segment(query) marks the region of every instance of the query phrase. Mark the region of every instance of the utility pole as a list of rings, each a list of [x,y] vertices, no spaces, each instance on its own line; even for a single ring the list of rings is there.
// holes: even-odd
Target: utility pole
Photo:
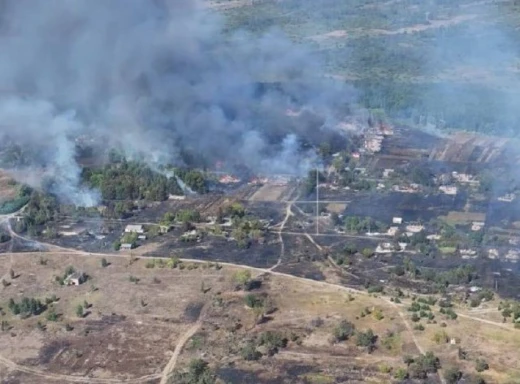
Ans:
[[[319,171],[317,166],[316,171],[316,235],[320,234],[319,233]]]

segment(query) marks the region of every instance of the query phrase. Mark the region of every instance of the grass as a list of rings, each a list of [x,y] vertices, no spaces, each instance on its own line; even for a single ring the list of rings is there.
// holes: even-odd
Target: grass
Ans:
[[[455,253],[456,249],[456,247],[439,247],[439,251],[443,254],[451,254]]]
[[[310,374],[306,374],[302,377],[311,384],[331,384],[335,383],[335,378],[321,373],[308,373]]]

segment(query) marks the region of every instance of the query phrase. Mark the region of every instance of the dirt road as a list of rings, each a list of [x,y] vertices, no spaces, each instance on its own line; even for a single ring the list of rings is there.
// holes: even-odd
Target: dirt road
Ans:
[[[184,346],[196,333],[202,325],[203,319],[203,310],[202,308],[199,318],[195,324],[189,329],[185,332],[177,342],[175,349],[168,363],[165,367],[162,373],[161,378],[160,384],[168,384],[168,380],[170,376],[173,372],[175,368],[177,361]]]

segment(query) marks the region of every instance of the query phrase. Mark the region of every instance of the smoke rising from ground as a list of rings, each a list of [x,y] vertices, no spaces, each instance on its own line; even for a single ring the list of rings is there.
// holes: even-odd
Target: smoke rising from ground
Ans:
[[[151,164],[182,163],[181,152],[187,150],[212,161],[223,160],[245,165],[257,172],[304,173],[313,162],[313,152],[301,154],[299,138],[308,135],[317,138],[344,116],[333,114],[334,110],[346,111],[352,93],[320,76],[319,67],[311,54],[274,31],[260,37],[254,37],[245,33],[223,34],[223,19],[192,0],[161,1],[143,0],[7,0],[2,3],[0,26],[0,90],[4,96],[0,100],[0,139],[10,138],[34,154],[32,165],[20,173],[35,185],[42,184],[43,177],[33,178],[35,164],[44,165],[45,173],[55,181],[51,189],[61,197],[80,205],[94,205],[97,195],[80,186],[80,168],[74,160],[75,138],[82,135],[103,137],[106,145],[122,147],[127,154],[142,157]],[[287,116],[287,108],[296,110],[304,106],[322,119],[310,119],[304,113],[298,118]],[[280,86],[258,86],[259,82],[282,81]]]

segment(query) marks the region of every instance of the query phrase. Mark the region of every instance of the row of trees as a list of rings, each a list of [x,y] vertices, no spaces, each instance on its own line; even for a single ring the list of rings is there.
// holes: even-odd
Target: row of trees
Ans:
[[[85,168],[82,173],[82,178],[90,187],[99,189],[104,200],[139,200],[162,201],[167,199],[170,194],[180,194],[184,193],[174,178],[169,178],[162,174],[155,172],[143,163],[123,161],[115,164],[108,164],[100,168]]]

